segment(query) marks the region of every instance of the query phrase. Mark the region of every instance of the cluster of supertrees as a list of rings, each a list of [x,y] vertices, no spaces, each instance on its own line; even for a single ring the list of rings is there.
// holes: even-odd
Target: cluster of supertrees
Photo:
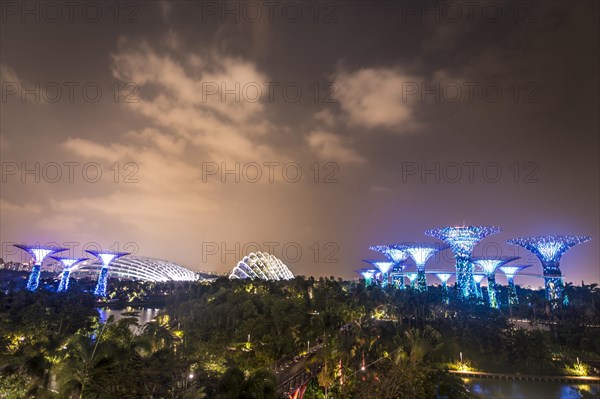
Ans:
[[[515,265],[510,263],[521,258],[513,256],[473,257],[473,249],[481,240],[490,235],[499,233],[502,229],[491,226],[451,226],[424,231],[426,235],[440,239],[446,244],[430,243],[423,244],[415,243],[404,243],[373,246],[369,248],[385,255],[387,260],[363,260],[372,266],[358,270],[365,280],[366,284],[378,284],[384,287],[391,285],[399,289],[405,289],[404,278],[409,280],[409,287],[420,292],[427,291],[427,274],[435,274],[441,281],[445,296],[445,302],[449,301],[447,281],[456,274],[455,291],[458,298],[483,301],[481,282],[486,277],[489,306],[499,308],[496,292],[495,274],[498,269],[506,275],[508,282],[509,304],[514,305],[518,303],[514,280],[515,275],[522,270],[531,266],[523,264]],[[550,301],[568,303],[568,298],[564,292],[564,284],[559,262],[563,254],[573,246],[592,239],[586,236],[559,235],[515,238],[507,241],[509,244],[521,246],[534,254],[541,262],[545,284],[546,298]],[[425,266],[433,254],[448,248],[452,249],[456,261],[455,273],[441,272],[426,273]],[[405,272],[410,257],[415,264],[417,272]]]
[[[67,248],[62,248],[43,246],[37,246],[21,245],[15,244],[14,246],[30,253],[34,264],[30,273],[26,287],[30,291],[35,291],[38,289],[42,264],[45,258],[49,257],[58,261],[63,265],[63,270],[57,292],[64,292],[68,290],[71,270],[77,265],[89,259],[87,258],[75,258],[55,256],[53,255],[67,250]],[[106,297],[106,291],[108,276],[108,268],[110,263],[115,259],[130,254],[126,252],[116,252],[102,251],[86,250],[86,252],[101,260],[102,266],[94,292],[95,296]]]

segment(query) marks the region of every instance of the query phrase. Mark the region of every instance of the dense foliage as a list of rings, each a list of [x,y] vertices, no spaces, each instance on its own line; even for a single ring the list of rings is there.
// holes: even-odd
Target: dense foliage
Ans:
[[[297,277],[287,282],[240,281],[221,279],[213,283],[115,284],[112,298],[121,299],[113,305],[160,300],[165,306],[152,322],[139,326],[136,312],[123,313],[121,319],[101,322],[96,308],[106,306],[87,293],[14,292],[0,293],[0,398],[278,398],[281,394],[280,383],[309,369],[313,372],[305,397],[309,399],[328,396],[338,398],[433,398],[439,395],[454,398],[471,398],[460,380],[447,370],[467,367],[492,372],[554,373],[577,372],[588,362],[600,361],[600,291],[596,286],[566,287],[572,302],[568,307],[554,308],[545,302],[541,291],[519,290],[522,305],[497,311],[484,305],[452,301],[448,306],[444,303],[441,288],[432,286],[427,293],[364,286],[362,282]],[[517,319],[529,319],[527,323],[513,324]],[[593,372],[593,367],[586,367],[584,372]]]

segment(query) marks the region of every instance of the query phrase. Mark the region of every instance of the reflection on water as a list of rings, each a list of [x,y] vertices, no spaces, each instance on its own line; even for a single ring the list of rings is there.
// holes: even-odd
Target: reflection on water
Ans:
[[[579,385],[575,384],[547,382],[507,381],[484,379],[465,379],[465,384],[471,392],[482,398],[523,399],[578,399],[582,397],[578,392],[577,388],[595,395],[600,395],[600,384],[583,384]]]
[[[160,309],[150,308],[137,308],[127,307],[123,309],[96,308],[99,314],[100,321],[103,325],[107,321],[110,316],[114,316],[114,320],[115,322],[128,316],[122,314],[130,312],[138,312],[138,318],[137,316],[138,323],[142,326],[151,321],[159,313]]]

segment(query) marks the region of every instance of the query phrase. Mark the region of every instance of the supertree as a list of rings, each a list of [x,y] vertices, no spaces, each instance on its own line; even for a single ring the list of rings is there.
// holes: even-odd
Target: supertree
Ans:
[[[382,276],[381,286],[382,288],[387,287],[388,283],[388,272],[392,267],[395,263],[391,261],[371,260],[363,260],[363,261],[372,265],[378,269],[381,272]]]
[[[449,298],[447,284],[448,280],[452,277],[452,274],[448,273],[435,273],[435,274],[440,280],[442,284],[443,290],[444,301],[447,305],[449,302]]]
[[[407,256],[406,252],[398,247],[397,244],[392,244],[390,245],[377,245],[369,247],[369,249],[383,254],[390,260],[395,263],[400,263],[406,260]]]
[[[455,226],[453,227],[436,228],[425,231],[426,235],[435,237],[449,244],[456,258],[456,289],[460,297],[467,298],[472,298],[476,296],[476,285],[473,276],[473,264],[471,260],[472,250],[477,243],[488,235],[499,233],[501,229],[497,227],[489,226]]]
[[[408,286],[412,289],[414,289],[416,288],[415,283],[416,279],[417,281],[418,273],[414,272],[409,272],[411,273],[406,273],[406,277],[408,278],[410,285]]]
[[[39,281],[41,272],[41,267],[44,260],[49,254],[60,252],[67,250],[67,248],[60,248],[44,246],[32,246],[26,245],[14,244],[14,246],[25,251],[30,253],[33,259],[34,263],[27,282],[26,289],[30,291],[36,291],[39,285]]]
[[[63,266],[63,271],[61,274],[61,279],[58,287],[57,292],[64,292],[68,291],[71,270],[75,265],[89,259],[87,258],[70,258],[55,256],[49,256],[53,259],[60,262]]]
[[[526,268],[530,267],[532,265],[521,265],[517,266],[505,266],[498,268],[506,275],[508,283],[508,301],[509,305],[515,305],[519,303],[514,281],[514,277],[517,273]]]
[[[404,274],[403,272],[407,265],[405,261],[401,261],[394,264],[390,272],[390,276],[392,283],[395,288],[403,290],[404,288]]]
[[[403,244],[398,244],[393,246],[403,251],[411,257],[416,264],[417,272],[417,279],[416,290],[422,292],[427,291],[427,283],[425,265],[429,258],[437,252],[448,248],[450,246],[435,244],[418,244],[407,243]]]
[[[472,274],[476,284],[477,292],[476,290],[476,295],[479,300],[483,300],[483,296],[481,286],[481,281],[485,278],[485,274],[476,273]]]
[[[495,308],[500,308],[496,297],[495,274],[496,270],[500,267],[506,264],[519,258],[520,257],[501,256],[496,257],[492,257],[478,258],[473,259],[474,263],[481,267],[485,273],[487,278],[487,287],[489,303],[489,306]]]
[[[568,303],[567,295],[563,295],[564,288],[560,266],[560,260],[563,254],[572,247],[578,244],[591,240],[590,236],[560,235],[557,236],[546,236],[524,237],[508,240],[508,243],[520,246],[528,250],[538,257],[542,265],[545,282],[546,298],[550,301],[562,299],[564,304]]]
[[[372,285],[374,277],[377,272],[377,270],[376,269],[368,268],[363,268],[356,271],[358,273],[363,277],[366,286]]]
[[[86,250],[86,252],[98,258],[102,261],[102,266],[94,292],[95,296],[106,297],[106,289],[108,278],[108,268],[111,261],[117,258],[128,255],[131,253],[123,252],[109,252],[90,250]]]
[[[369,247],[369,249],[383,254],[392,262],[392,265],[387,268],[386,272],[382,272],[384,271],[378,267],[382,274],[382,281],[386,282],[382,286],[382,287],[387,285],[389,278],[388,271],[395,265],[399,265],[403,264],[407,257],[407,254],[401,249],[397,248],[393,245],[376,245]],[[370,260],[366,262],[373,264]],[[386,267],[384,264],[384,268]]]

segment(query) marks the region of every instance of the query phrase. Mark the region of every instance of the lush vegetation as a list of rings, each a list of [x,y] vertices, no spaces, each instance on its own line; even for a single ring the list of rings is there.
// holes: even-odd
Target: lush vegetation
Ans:
[[[470,304],[454,301],[445,305],[440,287],[431,287],[427,294],[366,286],[362,283],[300,277],[287,282],[230,281],[222,278],[211,284],[192,283],[150,284],[114,283],[112,296],[121,303],[156,303],[158,297],[164,305],[158,317],[142,326],[134,313],[124,313],[122,318],[101,323],[96,308],[101,305],[91,295],[77,290],[64,294],[18,291],[0,294],[0,398],[280,398],[279,385],[290,377],[311,369],[314,373],[306,392],[305,398],[433,398],[439,395],[451,398],[470,398],[461,381],[447,370],[472,368],[491,372],[577,374],[595,372],[586,362],[600,361],[600,290],[596,286],[566,287],[572,302],[567,306],[554,308],[545,302],[541,291],[519,290],[522,305],[509,309],[495,310],[481,304]],[[519,328],[508,319],[511,314],[514,319],[532,320]],[[500,299],[506,301],[506,292],[500,291]]]

